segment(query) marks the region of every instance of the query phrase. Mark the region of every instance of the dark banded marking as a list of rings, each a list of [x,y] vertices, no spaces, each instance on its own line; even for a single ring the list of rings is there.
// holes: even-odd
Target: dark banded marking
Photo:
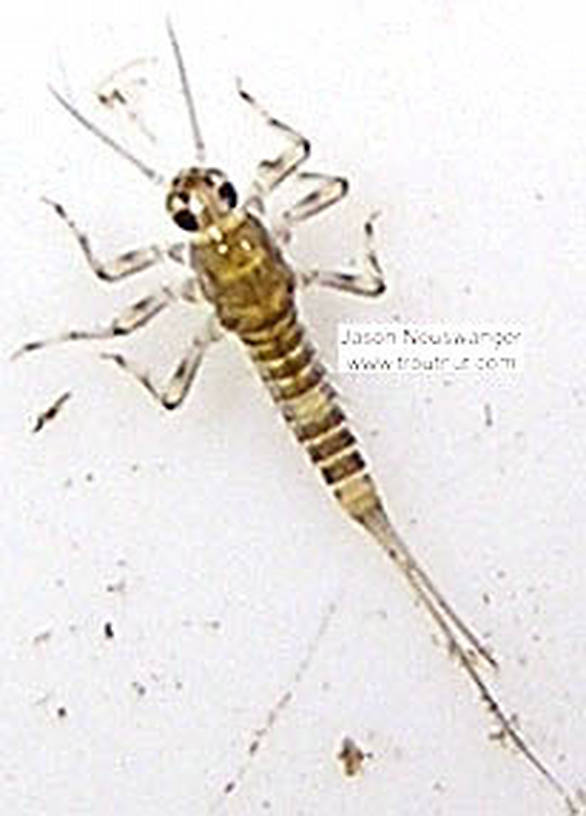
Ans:
[[[322,382],[325,372],[321,366],[314,363],[311,363],[295,375],[282,378],[270,377],[266,378],[270,389],[276,401],[291,400],[298,399],[314,389]]]
[[[374,512],[383,512],[381,501],[376,491],[374,482],[369,473],[363,471],[334,488],[334,496],[352,517],[362,522]]]
[[[254,361],[267,361],[274,360],[293,350],[302,342],[304,332],[297,320],[295,309],[289,308],[285,314],[272,322],[253,332],[247,332],[239,336],[248,348]]]
[[[372,510],[381,506],[373,481],[365,469],[367,464],[359,450],[356,438],[348,426],[348,420],[336,400],[336,392],[327,379],[325,370],[317,359],[316,351],[307,339],[303,328],[298,322],[295,310],[291,309],[288,315],[259,330],[242,338],[259,373],[287,423],[328,486],[333,488],[333,495],[350,515],[360,522]]]
[[[284,353],[281,357],[268,361],[263,361],[260,365],[263,372],[268,377],[280,379],[296,375],[309,365],[315,357],[315,350],[309,344],[301,342],[294,348],[290,351]]]
[[[356,444],[356,439],[346,425],[342,423],[341,427],[337,427],[329,431],[325,434],[320,434],[318,438],[307,443],[306,449],[312,461],[317,464],[327,459]]]
[[[320,465],[320,469],[327,484],[333,485],[348,478],[360,472],[366,467],[366,463],[360,453],[355,448],[344,452],[328,464],[324,465]]]
[[[266,338],[261,342],[253,342],[245,341],[249,348],[252,358],[260,363],[266,363],[281,358],[283,355],[295,350],[303,340],[303,332],[298,325],[293,325],[281,334],[277,343],[273,338],[267,340]]]
[[[283,410],[283,414],[287,422],[293,426],[292,430],[295,434],[298,441],[304,444],[315,440],[321,436],[346,422],[346,417],[336,402],[325,402],[321,407],[321,415],[311,417],[302,422],[295,413],[294,408],[289,411]]]

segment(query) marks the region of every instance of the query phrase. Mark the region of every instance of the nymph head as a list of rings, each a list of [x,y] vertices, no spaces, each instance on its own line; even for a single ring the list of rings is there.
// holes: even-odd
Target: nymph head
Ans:
[[[237,206],[237,194],[234,187],[223,172],[216,168],[193,167],[183,170],[172,180],[166,200],[166,206],[174,221],[180,228],[189,232],[197,232],[214,224]]]

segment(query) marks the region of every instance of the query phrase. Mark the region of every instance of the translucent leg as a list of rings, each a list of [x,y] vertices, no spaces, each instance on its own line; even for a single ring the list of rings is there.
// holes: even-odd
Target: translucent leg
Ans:
[[[240,97],[256,111],[264,120],[268,126],[278,131],[286,137],[290,144],[274,160],[264,160],[258,165],[255,178],[252,185],[252,189],[245,201],[245,206],[251,206],[264,211],[264,198],[292,173],[308,158],[310,151],[310,142],[298,132],[275,118],[257,102],[255,98],[243,88],[240,81],[238,81],[237,88]]]
[[[309,172],[297,173],[296,177],[302,181],[308,180],[318,182],[317,187],[303,197],[290,208],[282,213],[274,227],[277,237],[284,243],[288,243],[291,237],[291,226],[310,218],[341,200],[347,193],[349,185],[347,180],[341,177],[337,177],[324,174]]]
[[[97,277],[108,282],[114,282],[133,274],[138,273],[168,258],[179,263],[188,264],[190,260],[189,249],[187,243],[181,242],[165,245],[153,245],[126,252],[111,260],[104,262],[97,257],[92,250],[88,236],[79,229],[74,221],[67,213],[61,204],[46,198],[42,198],[66,224],[74,235],[90,267]]]
[[[175,367],[168,381],[161,388],[154,384],[149,373],[119,353],[105,353],[101,355],[103,359],[111,360],[132,377],[150,393],[165,409],[172,410],[181,404],[189,391],[202,362],[205,351],[211,343],[222,339],[223,334],[213,315],[209,320],[203,337],[198,336],[194,337],[189,348]]]
[[[374,213],[364,224],[364,255],[362,265],[358,270],[351,266],[337,270],[322,270],[316,269],[300,272],[298,276],[300,285],[307,286],[315,282],[322,286],[331,287],[357,295],[366,296],[377,296],[383,293],[386,287],[383,271],[378,259],[374,239],[374,232],[373,223],[378,214]]]
[[[128,335],[148,323],[171,303],[181,297],[181,293],[176,293],[168,287],[164,287],[158,292],[147,295],[129,305],[106,326],[92,329],[69,330],[55,336],[34,341],[27,342],[12,355],[13,360],[22,355],[54,344],[81,340],[108,339],[118,336]]]

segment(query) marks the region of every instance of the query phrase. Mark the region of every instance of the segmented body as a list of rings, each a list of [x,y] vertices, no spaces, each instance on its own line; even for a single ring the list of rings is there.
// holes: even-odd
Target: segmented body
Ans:
[[[344,509],[356,520],[365,523],[374,512],[381,513],[382,506],[354,435],[329,383],[326,371],[298,316],[295,300],[295,275],[261,221],[250,213],[234,212],[208,229],[205,242],[198,236],[196,249],[197,269],[204,294],[213,303],[222,326],[236,333],[245,346],[261,377],[289,426]]]

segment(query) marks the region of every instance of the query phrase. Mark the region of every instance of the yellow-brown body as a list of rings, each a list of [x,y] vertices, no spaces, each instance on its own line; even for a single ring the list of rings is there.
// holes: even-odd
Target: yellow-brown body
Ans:
[[[236,333],[244,345],[283,416],[337,498],[348,513],[363,524],[373,512],[381,513],[381,504],[347,421],[314,348],[298,318],[295,300],[295,275],[261,221],[249,213],[233,211],[200,233],[196,242],[197,270],[204,295],[214,306],[221,324],[227,329]]]

